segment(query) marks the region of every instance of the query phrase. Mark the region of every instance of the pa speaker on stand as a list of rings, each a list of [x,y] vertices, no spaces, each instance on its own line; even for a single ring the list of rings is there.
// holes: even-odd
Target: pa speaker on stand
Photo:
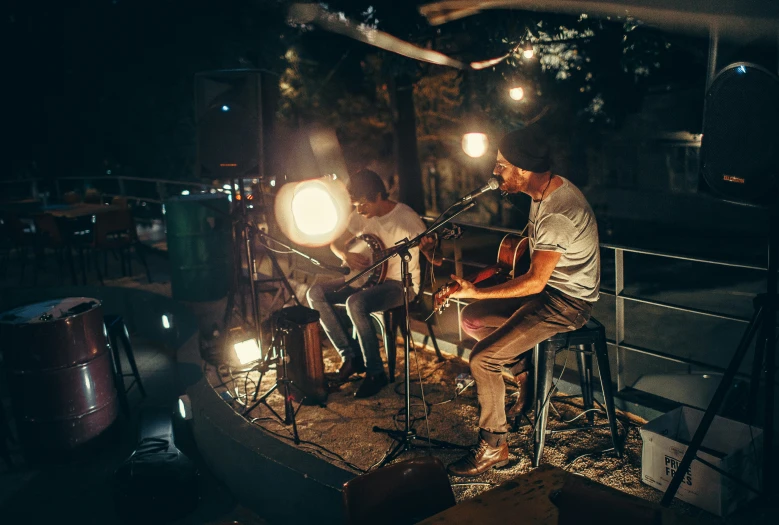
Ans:
[[[715,77],[706,95],[701,152],[703,177],[714,193],[725,200],[771,207],[778,204],[779,186],[779,77],[758,65],[746,63],[734,63],[725,68]]]
[[[197,177],[213,179],[259,178],[266,176],[272,152],[269,138],[273,130],[276,92],[273,86],[274,76],[262,70],[239,69],[202,72],[195,75],[195,90],[197,145]]]
[[[770,216],[767,257],[766,292],[755,297],[753,315],[669,485],[660,504],[666,506],[670,504],[694,460],[712,466],[697,454],[753,341],[754,351],[747,416],[750,426],[756,420],[762,384],[763,412],[763,449],[744,461],[753,461],[756,468],[762,468],[762,486],[752,486],[746,481],[721,471],[735,484],[761,496],[764,504],[774,504],[770,494],[776,494],[776,479],[773,443],[774,439],[774,387],[776,347],[777,279],[779,263],[779,156],[777,149],[779,138],[779,77],[759,66],[747,63],[734,63],[723,69],[714,79],[706,95],[703,134],[701,147],[702,175],[713,191],[725,200],[767,208]]]

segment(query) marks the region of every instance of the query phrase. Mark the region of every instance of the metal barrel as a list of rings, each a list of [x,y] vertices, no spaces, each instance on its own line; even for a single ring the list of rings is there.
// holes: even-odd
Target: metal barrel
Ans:
[[[23,445],[29,450],[71,450],[99,435],[113,423],[117,416],[117,400],[112,359],[107,347],[101,302],[95,299],[79,297],[46,301],[17,308],[0,315],[0,341],[12,404]]]
[[[170,262],[172,295],[174,299],[194,302],[217,300],[227,295],[232,277],[232,230],[230,214],[230,206],[227,196],[221,193],[180,196],[169,199],[165,202],[168,252]]]

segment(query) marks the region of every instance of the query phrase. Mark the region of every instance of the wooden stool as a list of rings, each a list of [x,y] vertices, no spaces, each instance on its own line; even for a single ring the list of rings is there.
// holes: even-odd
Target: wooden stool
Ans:
[[[605,327],[594,318],[590,318],[586,325],[575,331],[559,333],[536,345],[534,349],[534,362],[535,408],[536,419],[535,424],[533,467],[538,467],[542,455],[547,432],[547,422],[551,391],[553,387],[553,372],[557,350],[570,350],[576,352],[580,376],[580,383],[585,410],[594,408],[594,400],[592,384],[592,354],[596,356],[603,395],[614,449],[618,457],[622,457],[621,442],[618,432],[605,333]],[[594,413],[588,412],[588,420],[591,425],[594,418]]]
[[[141,380],[134,357],[134,355],[127,328],[123,321],[122,316],[116,315],[105,315],[104,321],[109,339],[109,343],[111,350],[114,363],[114,370],[118,397],[123,409],[127,415],[130,412],[127,394],[133,386],[137,385],[142,396],[146,398],[146,393]],[[127,374],[123,373],[121,363],[121,357],[119,351],[119,342],[121,342],[126,356],[131,368],[132,373]],[[134,377],[129,385],[125,385],[124,377]]]

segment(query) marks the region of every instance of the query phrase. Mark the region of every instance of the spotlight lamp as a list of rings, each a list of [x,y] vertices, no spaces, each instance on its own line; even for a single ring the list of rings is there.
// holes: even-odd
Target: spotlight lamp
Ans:
[[[473,158],[478,158],[483,156],[486,152],[489,144],[487,135],[483,133],[467,133],[463,135],[462,142],[462,149],[467,155]]]
[[[529,59],[533,58],[534,54],[534,50],[531,44],[530,43],[526,43],[523,49],[522,54],[525,59]]]
[[[275,213],[278,225],[284,234],[292,241],[303,246],[314,247],[328,245],[342,234],[346,228],[348,216],[351,210],[351,201],[343,181],[330,176],[320,178],[285,184],[279,189],[275,202]]]
[[[515,101],[519,101],[523,99],[524,97],[524,90],[521,86],[516,86],[509,89],[509,95],[511,99]]]

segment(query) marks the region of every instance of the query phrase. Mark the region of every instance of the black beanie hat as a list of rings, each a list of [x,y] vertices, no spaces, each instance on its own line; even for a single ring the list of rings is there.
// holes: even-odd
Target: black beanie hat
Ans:
[[[531,128],[522,128],[517,130],[510,132],[501,139],[499,145],[499,150],[505,159],[515,166],[522,169],[537,173],[544,173],[550,169],[550,161],[549,148],[541,133]]]

